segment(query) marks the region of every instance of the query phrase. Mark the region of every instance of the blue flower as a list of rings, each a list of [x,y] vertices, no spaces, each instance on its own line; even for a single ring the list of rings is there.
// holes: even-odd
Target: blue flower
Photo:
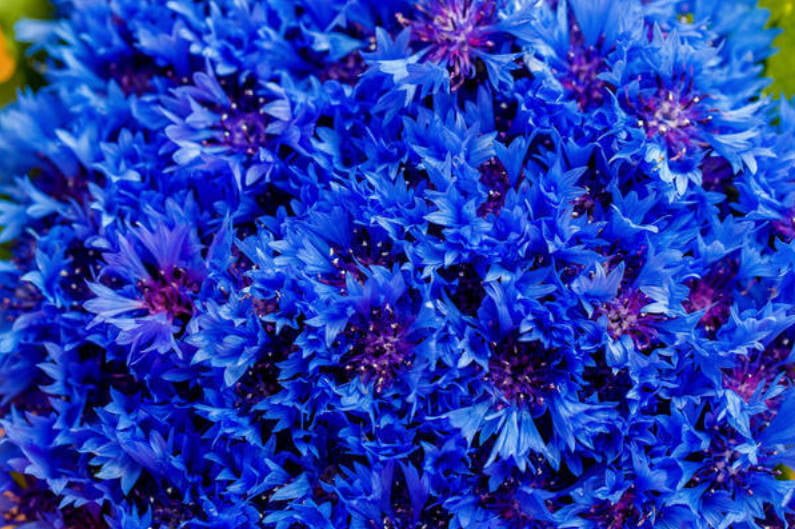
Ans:
[[[793,106],[764,96],[763,61],[773,52],[766,12],[753,1],[673,0],[171,0],[60,0],[53,21],[25,21],[17,28],[43,75],[43,84],[0,111],[0,256],[0,442],[0,526],[57,529],[239,528],[472,529],[748,529],[783,528],[795,521],[792,486],[795,355],[795,166]]]
[[[199,247],[187,225],[178,225],[171,228],[159,223],[153,230],[143,226],[132,228],[125,234],[118,237],[115,249],[104,254],[105,265],[99,272],[100,281],[88,284],[95,297],[85,302],[85,308],[96,315],[92,324],[109,324],[117,329],[115,340],[121,345],[130,346],[131,361],[150,351],[162,353],[181,350],[176,338],[185,333],[194,313],[194,299],[200,288],[206,272],[200,257]]]
[[[176,88],[174,98],[165,99],[164,113],[174,124],[166,128],[166,133],[177,148],[173,155],[174,161],[181,166],[193,167],[209,172],[227,169],[241,188],[266,178],[283,163],[277,154],[281,149],[291,149],[299,154],[303,151],[312,128],[311,116],[305,102],[291,100],[287,91],[276,83],[261,83],[253,79],[247,82],[230,77],[218,79],[213,72],[196,72],[192,85]]]

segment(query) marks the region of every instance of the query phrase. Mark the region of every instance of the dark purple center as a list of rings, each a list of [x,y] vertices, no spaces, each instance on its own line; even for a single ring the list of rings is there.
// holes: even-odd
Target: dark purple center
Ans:
[[[150,511],[152,518],[152,527],[167,529],[177,529],[187,521],[195,518],[200,510],[196,503],[186,504],[184,498],[180,491],[168,484],[159,485],[150,475],[144,474],[130,492],[128,497],[134,501],[140,511]]]
[[[498,527],[509,529],[551,529],[556,526],[543,520],[526,511],[519,496],[519,484],[514,477],[509,477],[494,491],[483,490],[479,495],[479,503],[486,510],[495,514],[502,523]]]
[[[86,300],[91,296],[91,292],[87,285],[87,281],[93,280],[97,275],[101,268],[100,253],[93,249],[87,248],[80,243],[76,243],[69,247],[65,255],[68,261],[68,265],[60,272],[60,285],[62,290],[70,296],[73,300],[80,301]]]
[[[561,84],[573,97],[582,111],[592,106],[600,104],[604,99],[608,84],[598,76],[607,69],[599,44],[595,45],[586,45],[581,29],[575,22],[571,28],[570,47],[566,57],[568,69],[561,75]]]
[[[734,179],[734,171],[729,162],[722,157],[716,156],[710,156],[703,161],[701,166],[702,178],[702,184],[704,188],[710,191],[718,191],[726,193],[732,184]]]
[[[695,145],[702,146],[702,142],[698,140],[699,133],[697,125],[709,122],[712,118],[703,107],[703,100],[701,96],[693,94],[688,90],[678,90],[665,88],[659,80],[657,89],[647,96],[640,96],[634,110],[638,118],[638,125],[645,129],[647,138],[661,137],[666,142],[670,162],[677,162],[686,158],[689,150]]]
[[[12,288],[2,289],[3,296],[0,305],[3,320],[10,323],[14,322],[19,315],[28,312],[32,312],[39,304],[43,299],[38,289],[31,283],[24,281],[20,281]]]
[[[373,384],[375,391],[379,393],[392,382],[401,371],[411,367],[414,344],[409,338],[405,324],[399,320],[391,307],[387,305],[383,308],[372,308],[368,317],[358,316],[349,323],[344,333],[351,347],[344,356],[343,363],[347,372],[360,377],[363,382]]]
[[[229,147],[237,151],[252,155],[256,154],[259,147],[265,144],[267,133],[267,120],[265,115],[260,112],[246,112],[242,113],[226,113],[222,114],[220,124],[223,131],[223,142]]]
[[[456,265],[440,270],[439,274],[445,280],[449,282],[448,293],[451,300],[462,313],[471,316],[476,315],[486,294],[483,285],[482,279],[473,265],[469,263]]]
[[[558,366],[560,359],[554,350],[547,349],[539,341],[519,341],[517,335],[511,335],[500,343],[494,345],[486,378],[504,398],[516,404],[525,405],[536,411],[544,409],[547,398],[557,390],[556,379],[560,370]]]
[[[487,199],[478,207],[478,215],[484,217],[490,214],[498,214],[505,204],[506,196],[511,187],[509,176],[502,163],[496,159],[492,159],[484,163],[480,168],[480,181],[487,191]]]
[[[139,281],[137,287],[149,312],[153,314],[162,313],[168,314],[170,318],[186,323],[192,317],[194,309],[192,298],[199,290],[199,284],[188,271],[180,267],[173,267],[159,271],[152,277]]]
[[[390,517],[386,517],[381,525],[375,525],[374,528],[382,529],[445,529],[449,527],[451,516],[446,510],[439,506],[423,510],[418,520],[414,520],[412,509],[410,505],[401,505],[394,508],[394,515]]]
[[[597,314],[606,316],[608,332],[613,339],[618,339],[625,335],[629,336],[639,351],[646,351],[654,345],[658,333],[654,325],[665,318],[660,315],[647,313],[643,310],[652,300],[638,289],[626,289],[614,300],[602,306],[597,310]]]
[[[281,333],[277,335],[273,324],[264,324],[269,341],[264,347],[258,359],[235,384],[235,409],[250,409],[269,397],[279,392],[282,387],[279,379],[281,371],[279,364],[288,358],[295,348],[294,342],[298,332],[288,328],[282,329]]]
[[[789,384],[795,374],[792,365],[787,363],[793,346],[789,333],[784,333],[776,339],[767,347],[763,351],[753,350],[746,355],[739,358],[736,367],[724,371],[723,382],[725,388],[732,390],[748,403],[755,394],[762,394],[775,379],[781,374],[786,374],[784,384]],[[770,406],[770,411],[775,413],[775,406]]]
[[[241,87],[233,79],[223,78],[218,81],[226,92],[231,101],[228,107],[217,109],[219,116],[218,126],[222,135],[217,141],[234,151],[254,156],[262,146],[267,145],[268,127],[271,119],[264,109],[269,100],[259,94],[251,87],[251,83],[246,83]]]
[[[646,521],[649,516],[642,516],[635,504],[635,495],[631,487],[614,503],[604,500],[596,502],[587,512],[582,515],[585,519],[589,520],[595,523],[597,527],[605,529],[623,529],[627,527],[641,527]]]
[[[781,220],[774,221],[772,225],[774,233],[784,241],[784,242],[789,243],[795,240],[795,208],[790,208]]]
[[[733,299],[732,292],[733,281],[739,268],[739,261],[735,258],[727,258],[716,263],[703,278],[689,280],[690,295],[683,305],[688,312],[705,311],[699,322],[707,333],[713,334],[728,320]]]
[[[431,46],[425,58],[432,62],[445,64],[449,70],[454,89],[460,87],[465,80],[474,78],[477,73],[475,61],[477,52],[491,48],[495,44],[490,40],[493,30],[490,26],[496,21],[496,0],[424,0],[415,4],[416,20],[409,20],[399,14],[398,18],[401,23],[411,28],[412,38],[417,41]]]
[[[321,81],[336,81],[342,84],[351,86],[355,85],[358,80],[366,69],[366,65],[360,53],[357,51],[347,55],[338,61],[327,65],[323,69],[320,74]]]
[[[3,528],[14,528],[30,524],[38,527],[37,522],[44,522],[47,527],[52,526],[64,529],[106,529],[107,527],[99,507],[95,504],[88,504],[77,508],[72,506],[60,508],[58,498],[38,483],[34,481],[19,490],[15,491],[7,490],[2,493],[3,497],[0,501],[0,506],[4,506],[5,510],[0,513],[0,520]],[[34,479],[29,477],[23,477],[24,481],[28,482]]]
[[[391,511],[389,515],[384,517],[381,524],[373,523],[373,529],[448,529],[451,517],[450,513],[439,505],[424,505],[420,512],[416,513],[409,493],[404,482],[400,481],[392,490],[391,499]]]
[[[345,248],[334,245],[330,246],[329,255],[331,263],[335,270],[332,274],[326,274],[321,278],[321,282],[341,288],[345,287],[346,277],[350,275],[363,283],[367,279],[361,267],[383,266],[390,268],[399,256],[395,254],[391,238],[382,229],[375,227],[366,228],[362,226],[357,226],[353,228],[349,247]]]
[[[142,54],[133,54],[135,55],[117,58],[109,62],[107,66],[107,76],[115,80],[126,95],[141,95],[145,93],[150,89],[153,78],[162,75],[162,69],[158,67],[151,58]]]
[[[35,166],[29,172],[29,176],[36,187],[44,193],[63,202],[73,200],[79,204],[85,203],[90,195],[88,185],[90,181],[97,182],[101,181],[101,175],[95,171],[87,171],[81,167],[73,174],[66,174],[49,159],[43,155],[39,155]]]
[[[736,431],[723,422],[718,422],[714,416],[708,414],[705,420],[705,428],[712,430],[710,434],[710,446],[705,450],[691,455],[689,459],[699,462],[701,466],[695,473],[688,484],[689,488],[707,484],[707,495],[722,490],[734,493],[739,492],[753,495],[753,491],[747,478],[752,474],[757,473],[769,474],[775,476],[780,476],[781,470],[768,468],[760,464],[752,464],[747,461],[741,461],[742,455],[742,446],[746,441]]]

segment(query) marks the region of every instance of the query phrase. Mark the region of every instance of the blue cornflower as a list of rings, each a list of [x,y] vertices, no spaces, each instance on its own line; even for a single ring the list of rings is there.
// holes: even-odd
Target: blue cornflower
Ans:
[[[398,15],[399,21],[410,29],[412,39],[427,46],[423,59],[445,66],[449,70],[453,89],[460,87],[466,80],[476,77],[476,59],[496,46],[495,35],[500,30],[495,26],[497,22],[497,2],[493,0],[443,0],[439,2],[427,2],[423,0],[415,5],[412,19],[402,14]]]
[[[179,225],[170,228],[159,223],[153,230],[143,226],[131,228],[115,241],[116,248],[103,254],[105,264],[97,275],[99,280],[88,284],[95,297],[85,302],[86,309],[95,314],[93,324],[109,324],[116,328],[115,339],[119,344],[130,346],[131,361],[150,351],[164,353],[170,350],[181,351],[176,339],[185,333],[194,313],[194,299],[200,288],[206,272],[200,256],[200,248],[189,226]]]
[[[759,122],[757,115],[762,104],[739,97],[730,98],[718,90],[713,79],[720,76],[722,71],[715,50],[700,43],[688,43],[676,33],[664,36],[657,29],[649,44],[629,50],[629,59],[617,74],[616,84],[624,87],[615,94],[627,120],[634,120],[637,126],[634,130],[629,122],[631,142],[622,146],[619,155],[626,156],[638,151],[651,170],[665,182],[673,184],[678,194],[684,194],[689,181],[700,186],[703,180],[701,165],[708,157],[718,156],[724,158],[736,174],[746,165],[754,167],[754,140],[758,135]]]
[[[229,170],[241,188],[251,185],[264,178],[283,165],[279,153],[288,150],[302,153],[312,129],[311,116],[304,102],[292,100],[285,89],[274,83],[262,83],[252,78],[247,81],[229,77],[218,78],[212,71],[195,73],[193,84],[175,89],[173,98],[166,98],[163,111],[173,124],[166,128],[166,133],[177,148],[173,155],[176,164],[209,172]]]
[[[766,13],[752,1],[672,0],[169,0],[59,0],[54,21],[25,21],[17,30],[42,67],[44,85],[0,111],[0,230],[0,377],[0,525],[37,528],[192,528],[521,529],[741,529],[784,528],[795,519],[785,467],[793,467],[795,204],[792,107],[787,101],[773,105],[764,95],[763,61],[773,52]]]

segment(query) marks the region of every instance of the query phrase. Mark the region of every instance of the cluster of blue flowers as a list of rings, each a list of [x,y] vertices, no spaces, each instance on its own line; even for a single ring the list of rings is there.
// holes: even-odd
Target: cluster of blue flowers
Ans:
[[[764,96],[763,62],[773,51],[765,12],[746,0],[60,0],[58,20],[24,22],[17,29],[42,67],[47,84],[0,112],[0,237],[11,257],[0,263],[0,527],[29,529],[730,529],[785,529],[795,522],[788,471],[795,459],[795,108]]]

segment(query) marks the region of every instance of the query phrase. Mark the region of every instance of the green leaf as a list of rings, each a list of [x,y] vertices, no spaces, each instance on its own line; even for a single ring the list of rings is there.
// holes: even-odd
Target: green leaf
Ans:
[[[783,95],[791,98],[795,93],[795,0],[760,0],[760,5],[769,9],[771,13],[771,24],[775,27],[781,28],[782,32],[777,38],[774,45],[778,50],[767,62],[767,75],[773,79],[773,83],[769,89],[770,93]]]

